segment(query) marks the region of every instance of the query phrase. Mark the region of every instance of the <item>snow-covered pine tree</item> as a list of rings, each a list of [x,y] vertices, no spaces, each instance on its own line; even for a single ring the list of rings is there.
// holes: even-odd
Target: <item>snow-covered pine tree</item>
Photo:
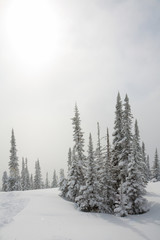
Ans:
[[[67,190],[68,192],[67,181],[65,177],[64,170],[65,169],[60,169],[59,180],[59,188],[61,192],[60,196],[61,196],[65,198],[66,198]]]
[[[78,208],[82,211],[90,212],[93,211],[99,211],[99,207],[100,209],[98,198],[99,200],[99,195],[97,192],[97,187],[96,180],[97,182],[96,175],[97,170],[96,168],[94,160],[94,153],[93,148],[92,137],[90,133],[89,139],[88,152],[88,156],[86,159],[86,170],[85,181],[85,185],[80,188],[80,193],[78,197],[76,197],[75,201]]]
[[[103,202],[104,194],[103,196],[104,186],[104,179],[105,171],[104,166],[105,156],[104,149],[103,149],[101,144],[100,129],[99,122],[97,122],[97,145],[96,149],[94,153],[94,162],[95,168],[94,172],[95,176],[95,186],[94,186],[96,194],[97,200],[96,198],[97,205],[99,209],[99,213],[100,212],[104,211],[104,206]]]
[[[2,191],[7,192],[8,190],[8,176],[6,170],[3,174],[2,181]]]
[[[122,118],[123,124],[123,128],[122,130],[123,134],[123,138],[121,143],[122,145],[123,150],[122,150],[119,162],[120,175],[119,175],[121,183],[122,185],[125,181],[127,176],[127,171],[129,159],[131,153],[132,141],[133,137],[132,132],[132,121],[133,117],[131,112],[131,108],[129,103],[129,99],[127,95],[127,93],[124,100],[124,109]]]
[[[151,179],[151,173],[150,164],[149,155],[147,155],[147,164],[146,162],[147,170],[147,181],[149,182]]]
[[[30,189],[33,190],[34,189],[34,185],[33,176],[31,173],[30,178]]]
[[[110,141],[109,133],[109,129],[107,127],[107,144],[106,148],[107,148],[106,156],[106,160],[107,164],[106,163],[107,167],[107,174],[110,175],[111,173],[111,165],[112,153]]]
[[[70,168],[72,163],[72,153],[71,148],[69,148],[68,155],[68,163],[67,161],[68,165],[68,172]]]
[[[97,147],[95,153],[95,159],[96,175],[97,179],[96,180],[98,184],[97,188],[97,192],[99,195],[100,196],[102,195],[103,187],[103,178],[104,162],[104,157],[103,150],[101,144],[100,133],[100,129],[99,122],[97,122]]]
[[[78,176],[77,181],[78,179],[79,188],[84,182],[84,178],[85,170],[84,168],[85,164],[84,147],[84,142],[83,133],[81,129],[81,123],[79,111],[76,103],[75,108],[75,115],[72,119],[73,131],[73,135],[74,147],[75,153],[77,156],[77,170]]]
[[[145,185],[144,174],[143,168],[144,166],[142,159],[142,149],[140,143],[140,136],[138,124],[137,120],[135,120],[134,131],[134,139],[135,143],[133,144],[136,144],[135,159],[138,169],[141,174],[141,181],[139,182],[142,186],[143,191],[144,189],[144,194],[146,193],[145,189],[146,183]]]
[[[24,158],[22,158],[22,164],[21,177],[21,190],[24,191],[25,189],[25,167]]]
[[[149,210],[147,201],[143,196],[145,191],[145,187],[142,176],[141,168],[139,167],[141,159],[142,159],[139,139],[139,135],[136,134],[140,132],[136,130],[138,129],[137,121],[136,120],[135,127],[135,133],[133,137],[132,150],[129,163],[128,166],[128,175],[124,184],[124,187],[127,198],[127,210],[128,214],[137,214],[144,213]]]
[[[142,149],[141,147],[142,151],[142,165],[143,171],[144,183],[147,184],[148,182],[148,174],[147,163],[147,159],[146,155],[145,146],[144,142],[142,142]]]
[[[76,197],[77,196],[78,196],[79,189],[80,189],[77,178],[78,175],[77,170],[77,158],[75,150],[75,148],[74,146],[72,153],[72,161],[69,172],[68,173],[68,180],[67,178],[68,184],[68,192],[66,194],[66,198],[69,200],[74,202]]]
[[[72,119],[73,131],[73,138],[74,144],[72,156],[72,162],[68,176],[68,191],[67,195],[68,197],[71,201],[75,201],[75,198],[79,196],[80,189],[85,183],[84,184],[85,166],[84,146],[84,144],[83,133],[81,129],[81,123],[80,116],[77,105],[75,105],[75,115]]]
[[[107,127],[107,138],[106,136],[107,141],[106,148],[106,152],[104,161],[103,174],[103,211],[110,213],[114,212],[113,211],[113,205],[115,197],[113,187],[113,183],[111,171],[112,168],[111,163],[112,154],[111,151],[111,147],[109,137],[109,131]]]
[[[65,178],[64,169],[61,168],[59,174],[59,187],[60,191],[63,184],[63,182]]]
[[[10,173],[8,181],[9,185],[8,183],[8,190],[11,191],[16,191],[21,190],[20,178],[19,173],[19,168],[18,159],[17,155],[16,142],[14,134],[14,130],[12,128],[11,143],[11,147],[10,151],[11,155],[10,154],[9,169]]]
[[[49,188],[49,184],[48,175],[48,171],[46,174],[45,187],[47,190]]]
[[[57,188],[58,186],[58,182],[57,177],[56,170],[54,170],[53,175],[52,188]]]
[[[128,212],[127,214],[127,197],[125,187],[124,187],[126,182],[121,182],[119,188],[118,187],[118,192],[117,197],[115,203],[114,213],[116,216],[123,217],[127,216]]]
[[[128,168],[129,160],[131,153],[133,136],[132,133],[132,121],[133,117],[131,112],[131,108],[129,103],[129,99],[127,95],[126,94],[124,101],[124,110],[122,113],[122,136],[121,134],[122,139],[120,143],[121,145],[121,152],[119,155],[119,160],[118,165],[119,173],[120,185],[118,189],[118,193],[117,195],[118,199],[116,201],[116,205],[114,210],[115,214],[121,216],[125,216],[127,215],[126,204],[126,200],[127,198],[125,189],[124,184],[125,186],[126,179],[128,175]]]
[[[25,190],[29,190],[30,188],[30,177],[28,167],[28,161],[26,157],[25,162]]]
[[[119,165],[122,157],[123,147],[124,134],[123,129],[123,118],[122,103],[120,95],[120,93],[118,93],[116,106],[115,117],[114,127],[113,140],[112,154],[112,158],[111,165],[112,163],[112,168],[111,172],[113,181],[113,186],[115,198],[115,202],[116,204],[119,200],[119,191],[121,188],[121,182],[120,167]]]
[[[154,160],[153,164],[152,173],[152,179],[155,181],[160,181],[160,164],[159,159],[158,152],[157,148],[156,148]]]
[[[35,169],[34,184],[34,189],[41,189],[42,187],[42,178],[40,164],[38,159],[35,163]]]

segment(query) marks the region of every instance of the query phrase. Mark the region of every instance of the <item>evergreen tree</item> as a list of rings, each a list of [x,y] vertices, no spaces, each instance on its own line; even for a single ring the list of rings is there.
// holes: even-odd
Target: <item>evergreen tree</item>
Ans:
[[[68,191],[67,182],[66,177],[65,179],[64,169],[60,169],[59,184],[59,188],[61,192],[61,194],[60,195],[65,198]]]
[[[146,162],[147,170],[147,181],[150,181],[151,177],[151,173],[150,164],[149,155],[147,155],[147,164]]]
[[[25,184],[26,186],[25,181],[25,167],[24,158],[22,158],[22,164],[21,177],[21,190],[24,191],[25,189]]]
[[[152,177],[154,181],[160,181],[160,164],[158,154],[158,152],[156,148],[155,155],[153,164],[152,173]]]
[[[48,175],[48,171],[46,174],[45,187],[46,189],[49,188],[49,184]]]
[[[127,216],[128,212],[127,214],[127,199],[126,192],[124,187],[126,183],[127,182],[121,182],[120,186],[119,186],[118,190],[117,199],[116,197],[114,212],[116,216],[123,217]]]
[[[142,151],[142,165],[143,173],[144,183],[147,184],[148,180],[148,174],[147,163],[147,159],[146,155],[145,146],[144,142],[142,142],[142,149],[141,147]]]
[[[146,184],[145,181],[143,167],[144,169],[144,164],[142,158],[142,151],[140,143],[140,135],[138,125],[137,119],[135,122],[134,133],[135,131],[134,136],[134,145],[136,145],[135,147],[136,151],[135,151],[134,155],[138,170],[141,174],[141,181],[140,179],[139,184],[141,184],[142,188],[143,190],[144,188],[144,194],[146,193],[145,188]]]
[[[55,169],[53,175],[52,188],[57,188],[58,187],[58,183],[56,171]]]
[[[78,176],[77,171],[77,157],[75,152],[75,148],[73,148],[72,155],[72,163],[70,167],[70,169],[68,175],[68,191],[66,195],[66,198],[71,201],[75,201],[76,196],[78,196],[78,193],[80,188],[78,184],[76,183],[78,183],[77,176]]]
[[[34,189],[34,185],[33,176],[31,173],[30,178],[30,189],[33,190]]]
[[[104,163],[104,159],[103,150],[101,145],[100,134],[100,127],[98,122],[97,125],[97,147],[95,152],[95,156],[96,170],[96,177],[97,185],[98,183],[97,189],[99,196],[103,197],[100,195],[102,195],[103,187],[103,177]]]
[[[25,162],[25,190],[29,190],[30,188],[30,177],[28,167],[28,161],[26,157]]]
[[[143,197],[145,190],[145,186],[143,182],[141,169],[139,166],[139,162],[141,161],[141,157],[140,150],[139,141],[136,140],[139,139],[139,138],[137,134],[137,123],[136,121],[135,128],[135,134],[133,138],[132,151],[131,158],[130,156],[130,161],[128,167],[128,176],[124,185],[125,190],[127,198],[127,210],[128,214],[139,214],[148,211],[148,205],[147,200],[143,198]]]
[[[82,132],[80,124],[81,120],[80,119],[80,115],[76,104],[75,107],[75,115],[72,119],[73,131],[73,137],[74,145],[72,155],[72,164],[71,164],[68,176],[68,190],[67,197],[72,201],[74,201],[76,197],[78,197],[80,192],[80,188],[84,185],[85,165],[84,146],[83,132]]]
[[[42,178],[40,164],[38,159],[35,163],[35,169],[34,184],[34,189],[41,189],[42,187]]]
[[[104,164],[103,171],[103,211],[110,213],[114,212],[113,211],[113,205],[115,197],[113,186],[113,181],[111,171],[112,168],[111,163],[112,155],[111,151],[111,147],[109,137],[109,131],[107,127],[107,140],[106,151]]]
[[[109,130],[107,127],[107,148],[106,159],[107,165],[106,163],[107,167],[107,175],[111,175],[111,166],[112,152],[110,143]]]
[[[122,133],[123,131],[122,146],[123,149],[120,155],[119,165],[120,173],[121,184],[123,184],[126,180],[127,174],[127,170],[129,159],[131,153],[132,139],[133,138],[132,133],[132,121],[133,117],[131,113],[131,108],[129,103],[129,99],[127,95],[126,96],[124,100],[124,109],[122,118],[123,124],[123,126]]]
[[[78,197],[76,197],[75,201],[78,207],[81,211],[88,211],[86,212],[97,211],[99,208],[99,203],[97,200],[99,197],[99,195],[97,195],[96,174],[96,170],[94,160],[94,153],[93,148],[92,137],[90,133],[89,139],[88,152],[88,156],[86,160],[86,171],[85,182],[85,186],[82,186],[80,189],[80,193]]]
[[[77,105],[75,107],[75,115],[72,119],[73,129],[73,139],[74,143],[73,150],[69,149],[68,158],[68,178],[65,182],[64,179],[63,170],[60,175],[60,185],[61,195],[71,201],[75,202],[78,208],[82,211],[93,211],[113,213],[118,216],[125,216],[128,214],[139,214],[148,211],[148,206],[147,201],[142,197],[145,193],[145,182],[149,175],[149,159],[146,158],[145,148],[144,144],[140,147],[140,138],[137,120],[135,122],[135,131],[133,136],[132,131],[132,121],[133,117],[131,113],[131,109],[128,96],[126,94],[124,101],[124,111],[123,109],[120,94],[118,93],[116,106],[112,150],[110,145],[108,128],[107,131],[107,145],[103,149],[101,145],[100,130],[99,123],[97,124],[98,132],[98,138],[96,150],[94,153],[91,133],[89,138],[88,153],[87,159],[84,155],[84,144],[83,133],[80,124],[80,117]]]
[[[63,182],[65,178],[64,169],[60,169],[59,176],[59,188],[61,191],[61,187],[63,184]]]
[[[70,168],[71,167],[72,159],[72,153],[71,148],[69,148],[68,155],[68,172]]]
[[[7,192],[8,190],[8,176],[6,170],[3,174],[2,181],[2,191]]]
[[[124,138],[123,125],[123,118],[122,103],[121,98],[119,93],[118,93],[116,106],[114,127],[113,140],[112,159],[112,163],[111,161],[112,166],[111,175],[112,173],[113,185],[115,199],[115,203],[117,203],[119,200],[119,191],[120,187],[123,182],[120,181],[122,181],[122,177],[120,174],[120,163],[121,161],[124,144],[123,142]]]
[[[131,113],[131,108],[129,103],[129,99],[127,95],[126,96],[124,100],[124,111],[122,111],[122,115],[119,114],[119,117],[121,117],[121,123],[122,131],[118,131],[121,132],[121,139],[119,143],[120,143],[121,151],[120,151],[118,156],[119,158],[118,163],[118,167],[120,184],[118,188],[117,199],[115,203],[115,207],[114,211],[116,215],[122,216],[126,216],[127,215],[126,204],[126,200],[127,198],[124,186],[126,181],[128,171],[128,167],[129,159],[131,154],[132,142],[133,137],[132,134],[132,119],[133,117]]]
[[[80,116],[77,105],[75,105],[75,115],[72,119],[73,131],[73,140],[75,145],[74,146],[75,152],[77,156],[77,168],[78,178],[79,186],[82,185],[83,185],[84,177],[84,169],[85,161],[84,163],[85,158],[84,153],[84,144],[83,133],[81,129],[80,122],[81,124]]]
[[[10,154],[9,168],[10,174],[9,179],[8,181],[9,183],[8,188],[9,186],[9,191],[14,191],[21,190],[20,178],[19,173],[19,167],[17,154],[16,143],[13,129],[12,128],[11,143],[11,147],[10,151],[11,155]]]

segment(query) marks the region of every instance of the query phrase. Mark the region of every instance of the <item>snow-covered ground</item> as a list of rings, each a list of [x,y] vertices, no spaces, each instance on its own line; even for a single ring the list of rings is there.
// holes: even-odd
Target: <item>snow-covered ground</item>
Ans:
[[[142,215],[130,216],[123,218],[112,216],[107,214],[87,213],[80,212],[76,210],[73,203],[64,200],[58,196],[58,189],[37,190],[33,191],[17,192],[0,193],[0,240],[115,240],[119,239],[136,240],[160,240],[160,182],[158,183],[150,183],[147,188],[148,192],[147,197],[150,203],[151,207],[150,211]]]

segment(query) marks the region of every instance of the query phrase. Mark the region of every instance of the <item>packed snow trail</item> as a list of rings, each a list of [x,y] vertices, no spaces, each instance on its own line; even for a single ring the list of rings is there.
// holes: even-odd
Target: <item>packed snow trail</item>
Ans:
[[[125,218],[120,218],[106,214],[90,213],[86,213],[80,212],[75,208],[73,203],[64,200],[58,196],[58,190],[56,189],[39,190],[20,192],[0,193],[0,240],[114,240],[118,239],[137,240],[159,240],[160,232],[160,183],[151,183],[148,187],[148,193],[147,197],[151,205],[151,210],[145,214],[133,216],[129,216]]]

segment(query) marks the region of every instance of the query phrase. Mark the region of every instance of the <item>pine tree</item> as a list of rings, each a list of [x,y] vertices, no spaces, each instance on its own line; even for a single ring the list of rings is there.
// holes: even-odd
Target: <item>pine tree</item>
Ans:
[[[144,172],[143,170],[144,166],[142,158],[142,151],[140,143],[140,135],[139,131],[138,124],[137,120],[135,120],[134,133],[134,143],[136,146],[135,148],[136,150],[134,154],[134,155],[138,170],[141,174],[141,180],[138,182],[141,184],[143,191],[144,189],[144,194],[146,193],[145,188],[146,185],[144,176]]]
[[[84,171],[84,162],[85,158],[84,153],[84,144],[83,133],[81,129],[80,122],[81,124],[80,116],[77,105],[75,105],[75,115],[72,119],[73,131],[73,137],[75,152],[77,156],[77,165],[78,177],[79,185],[83,185],[84,175],[83,177]]]
[[[101,142],[100,137],[100,127],[98,122],[97,125],[97,147],[95,153],[96,170],[96,174],[97,178],[96,180],[98,184],[97,189],[98,192],[99,190],[99,196],[103,195],[102,194],[103,186],[103,177],[104,161],[104,156],[102,150]]]
[[[72,156],[72,164],[71,164],[69,173],[68,178],[68,191],[67,195],[70,200],[72,201],[76,200],[74,199],[79,196],[79,192],[81,187],[84,185],[85,165],[84,146],[83,132],[82,132],[80,124],[81,123],[80,116],[77,106],[76,104],[75,106],[75,115],[72,119],[73,131],[73,138],[74,144]]]
[[[132,139],[133,139],[132,132],[132,121],[133,117],[131,112],[131,108],[129,103],[129,99],[127,95],[126,96],[124,100],[124,109],[122,119],[123,123],[123,127],[122,132],[123,132],[122,145],[123,149],[120,155],[121,155],[120,158],[119,162],[120,174],[121,184],[125,182],[126,180],[127,174],[127,170],[129,159],[131,153]]]
[[[72,153],[72,163],[70,167],[70,169],[68,175],[68,191],[66,195],[66,198],[69,200],[74,202],[76,197],[77,196],[78,196],[80,188],[78,180],[77,163],[77,156],[75,151],[75,147],[74,146]]]
[[[123,148],[124,133],[123,130],[123,118],[122,103],[121,98],[119,93],[118,93],[116,106],[114,127],[113,140],[112,158],[111,165],[112,163],[112,168],[111,172],[113,181],[113,186],[115,199],[115,203],[117,204],[119,200],[119,189],[120,191],[121,184],[123,184],[122,180],[122,176],[120,174],[120,164],[122,156]]]
[[[107,140],[106,151],[104,164],[103,171],[103,211],[110,213],[114,212],[113,211],[113,207],[115,196],[113,186],[113,181],[111,171],[112,168],[111,163],[112,155],[111,151],[111,147],[109,137],[109,131],[107,127]]]
[[[106,159],[107,165],[106,163],[107,167],[107,175],[111,175],[111,164],[112,154],[110,142],[109,131],[108,127],[107,130],[107,148]]]
[[[35,163],[35,169],[34,184],[34,189],[41,189],[42,187],[42,178],[40,164],[38,159]]]
[[[7,192],[8,190],[8,176],[6,170],[3,174],[2,181],[2,191]]]
[[[30,178],[30,189],[33,190],[34,189],[34,185],[33,176],[31,173]]]
[[[24,158],[22,158],[22,164],[21,177],[21,190],[24,191],[25,189],[25,167]]]
[[[144,183],[147,184],[148,180],[148,174],[147,163],[147,159],[146,155],[145,146],[144,142],[142,142],[142,149],[141,147],[142,151],[142,163],[143,175]]]
[[[11,143],[11,147],[10,151],[11,155],[10,154],[9,168],[10,174],[9,179],[9,183],[8,188],[9,186],[9,191],[14,191],[21,190],[20,178],[19,173],[19,167],[17,154],[16,143],[14,134],[14,130],[12,128]]]
[[[118,165],[120,184],[118,190],[117,199],[115,203],[115,207],[114,211],[116,215],[122,216],[126,216],[127,214],[127,201],[126,203],[127,195],[126,190],[124,186],[125,186],[127,175],[128,177],[128,166],[131,153],[133,137],[132,134],[132,121],[133,117],[131,113],[131,108],[129,103],[129,99],[127,95],[126,94],[124,101],[124,111],[122,111],[122,116],[119,115],[119,117],[121,117],[122,122],[121,124],[122,128],[120,144],[121,148],[121,152],[119,152],[119,158]]]
[[[49,188],[49,184],[48,175],[48,171],[46,174],[45,187],[46,189]]]
[[[26,157],[25,162],[25,190],[29,190],[30,188],[30,177],[28,167],[28,161]]]
[[[53,175],[52,188],[57,188],[58,186],[58,182],[57,177],[56,170],[54,170]]]
[[[158,152],[156,148],[155,155],[153,164],[152,173],[152,177],[154,181],[160,181],[160,164],[158,154]]]
[[[69,172],[70,167],[72,163],[72,153],[71,148],[69,148],[68,155],[68,170]]]
[[[148,206],[147,200],[143,198],[143,197],[145,190],[145,186],[143,182],[142,174],[141,169],[139,166],[140,165],[141,157],[139,142],[139,136],[137,135],[138,131],[137,132],[138,127],[137,122],[136,120],[135,127],[135,134],[133,138],[132,148],[132,152],[131,154],[129,163],[128,168],[128,176],[125,183],[124,182],[124,186],[127,198],[127,210],[128,214],[138,214],[146,212],[149,209]]]
[[[61,192],[60,196],[61,196],[65,198],[66,198],[66,195],[68,191],[67,183],[67,179],[65,178],[64,169],[60,169],[59,184],[59,188]]]
[[[124,187],[126,183],[127,182],[121,182],[121,183],[118,189],[117,200],[116,198],[114,212],[116,216],[123,217],[127,216],[128,212],[127,214],[127,199],[126,192]]]
[[[79,196],[75,199],[77,206],[81,211],[85,211],[89,212],[94,211],[99,211],[100,205],[99,207],[99,202],[97,201],[99,197],[99,195],[97,195],[96,173],[96,169],[94,161],[94,153],[93,148],[92,137],[90,133],[89,139],[88,152],[88,156],[86,160],[86,168],[85,185],[80,188],[80,192]]]
[[[64,169],[60,169],[59,176],[59,187],[60,191],[63,184],[63,182],[65,178]]]
[[[147,160],[146,164],[147,168],[147,181],[150,181],[151,179],[151,173],[150,164],[149,155],[147,155]]]

